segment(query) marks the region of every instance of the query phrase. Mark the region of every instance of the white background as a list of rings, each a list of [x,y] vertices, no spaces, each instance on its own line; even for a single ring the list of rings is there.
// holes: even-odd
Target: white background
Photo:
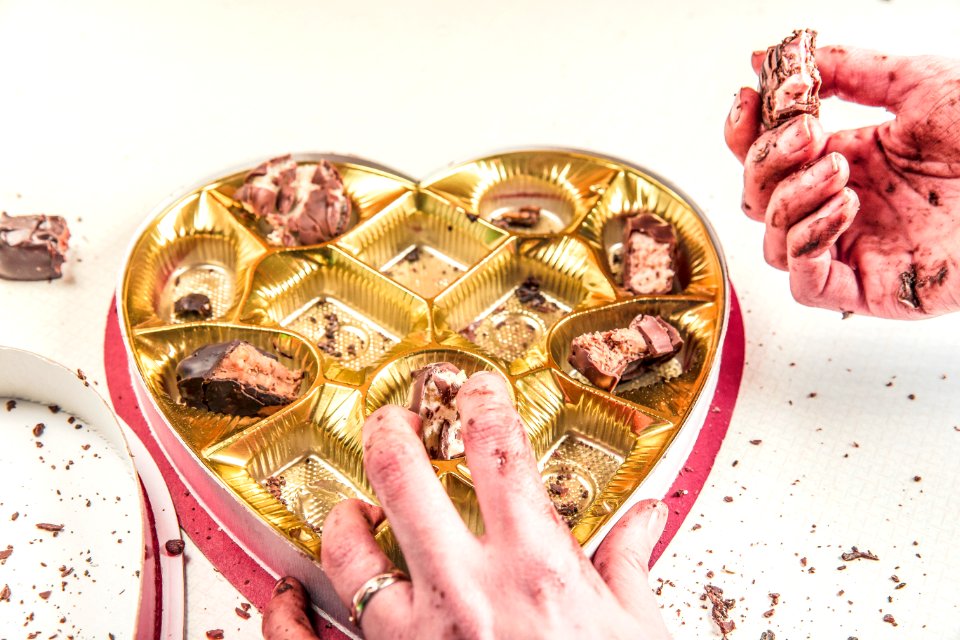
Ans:
[[[748,344],[743,388],[734,419],[706,488],[682,530],[652,573],[671,582],[660,596],[670,625],[683,638],[718,637],[698,596],[709,581],[741,601],[734,613],[739,637],[754,640],[767,628],[781,638],[960,638],[956,487],[960,478],[959,317],[904,325],[801,308],[790,299],[785,275],[764,265],[761,254],[762,228],[739,213],[741,171],[722,141],[722,125],[738,86],[755,84],[748,55],[805,26],[820,30],[820,42],[881,48],[891,53],[935,53],[960,57],[960,5],[955,1],[873,0],[606,2],[196,2],[37,2],[0,0],[0,208],[16,214],[42,212],[66,215],[75,237],[67,278],[53,283],[0,283],[0,342],[35,350],[102,379],[102,337],[114,282],[131,235],[148,211],[170,192],[220,169],[292,150],[338,151],[365,156],[414,176],[497,148],[544,144],[588,148],[646,165],[673,181],[703,206],[720,234],[744,309]],[[191,545],[188,549],[188,633],[190,639],[221,626],[230,638],[258,638],[258,618],[242,622],[232,611],[242,600]],[[823,110],[827,127],[864,125],[886,115],[827,102]],[[839,553],[853,545],[874,551],[881,562],[855,561],[838,573]],[[774,617],[763,619],[771,590],[782,595]],[[897,617],[897,629],[880,621],[886,612]],[[895,592],[892,573],[908,586]]]

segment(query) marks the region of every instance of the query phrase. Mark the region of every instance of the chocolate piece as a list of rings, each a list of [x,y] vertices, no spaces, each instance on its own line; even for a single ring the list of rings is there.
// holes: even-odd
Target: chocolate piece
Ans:
[[[262,416],[271,414],[295,400],[305,373],[299,370],[291,371],[279,362],[275,355],[262,351],[247,342],[236,340],[230,342],[207,345],[198,349],[179,363],[176,370],[177,386],[183,402],[191,407],[238,416]]]
[[[623,287],[637,295],[669,293],[674,287],[677,241],[673,226],[656,214],[645,212],[629,213],[624,222],[623,237]]]
[[[619,328],[608,331],[583,334],[573,339],[568,362],[597,387],[612,392],[620,382],[632,380],[645,372],[647,367],[670,359],[678,352],[683,343],[682,337],[674,327],[660,317],[641,314],[633,319],[628,328]]]
[[[615,329],[611,331],[584,334],[575,338],[571,345],[571,353],[567,361],[597,387],[612,392],[623,377],[635,377],[642,357],[646,350],[647,346],[642,334],[632,329]]]
[[[759,89],[761,97],[762,120],[765,128],[772,129],[801,114],[809,114],[815,117],[819,116],[821,77],[815,61],[816,31],[806,29],[795,31],[778,45],[768,48],[760,74]]]
[[[237,190],[235,197],[252,214],[266,221],[272,230],[267,237],[270,242],[286,246],[310,245],[328,241],[344,232],[350,220],[351,201],[344,191],[342,179],[336,168],[324,159],[313,165],[298,165],[289,154],[264,162],[248,174],[243,185]]]
[[[630,328],[640,332],[646,341],[648,349],[645,359],[650,362],[666,360],[676,354],[683,345],[683,340],[676,328],[658,316],[646,315],[639,315],[631,321]]]
[[[176,317],[183,320],[201,320],[210,318],[212,315],[212,308],[210,300],[207,295],[200,293],[190,293],[177,300],[174,305],[174,312]]]
[[[550,313],[557,310],[556,304],[547,301],[541,290],[541,284],[539,279],[534,276],[528,276],[515,291],[515,295],[522,304],[542,313]]]
[[[428,453],[432,459],[451,459],[462,456],[464,452],[460,420],[456,404],[456,396],[461,386],[467,379],[466,374],[450,363],[442,362],[429,365],[415,372],[410,410],[420,415],[422,438]]]
[[[505,229],[511,227],[532,228],[539,222],[541,214],[541,208],[533,205],[528,205],[506,211],[500,214],[492,223],[496,226]]]
[[[165,549],[168,555],[173,556],[178,556],[183,553],[185,546],[185,541],[182,539],[170,539],[165,542]]]
[[[0,213],[0,278],[15,280],[46,280],[60,278],[70,235],[66,222],[63,217],[42,215],[9,216],[5,213]]]

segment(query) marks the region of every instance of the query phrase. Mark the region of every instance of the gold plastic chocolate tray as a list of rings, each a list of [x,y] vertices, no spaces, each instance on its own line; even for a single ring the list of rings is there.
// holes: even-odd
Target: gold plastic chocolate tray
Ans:
[[[232,197],[247,171],[215,179],[166,206],[136,241],[121,286],[122,314],[137,370],[165,421],[187,449],[258,517],[309,555],[319,559],[323,519],[335,503],[350,496],[376,501],[364,473],[360,430],[365,416],[385,403],[408,404],[412,372],[430,362],[450,361],[468,372],[493,369],[509,381],[547,483],[563,482],[570,490],[563,512],[580,544],[586,544],[632,496],[689,416],[717,362],[725,312],[726,286],[721,257],[704,220],[691,203],[650,174],[621,162],[579,152],[540,150],[499,154],[455,166],[419,184],[363,161],[312,154],[295,156],[302,163],[330,157],[341,173],[355,213],[350,230],[330,243],[300,248],[270,247]],[[189,408],[180,403],[175,382],[176,363],[201,345],[235,339],[247,340],[308,373],[299,400],[268,418],[237,418]],[[625,326],[639,313],[661,314],[679,329],[684,339],[680,377],[643,386],[627,385],[615,395],[591,387],[567,365],[571,339],[581,333]],[[641,209],[657,212],[676,227],[680,248],[678,287],[668,296],[634,296],[621,289],[614,256],[619,249],[621,213]],[[465,459],[433,462],[439,478],[468,525],[479,533],[483,526]],[[191,291],[209,295],[215,316],[208,322],[179,323],[172,314],[173,301]],[[541,206],[541,220],[530,230],[506,231],[492,223],[504,210],[524,205]],[[529,276],[536,276],[551,307],[537,312],[517,303],[513,292]],[[334,315],[339,326],[334,341],[323,344],[326,322]],[[398,557],[387,522],[379,534],[385,546]],[[420,260],[404,260],[416,248]]]

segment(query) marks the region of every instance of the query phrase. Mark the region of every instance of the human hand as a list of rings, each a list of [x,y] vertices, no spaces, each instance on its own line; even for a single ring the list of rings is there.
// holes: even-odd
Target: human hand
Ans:
[[[895,114],[895,119],[880,125],[826,134],[817,119],[805,114],[770,132],[761,129],[759,94],[749,87],[740,90],[724,127],[727,144],[744,165],[743,211],[751,218],[765,222],[764,255],[769,264],[788,271],[794,299],[806,305],[889,318],[918,319],[960,310],[960,61],[934,57],[894,57],[871,51],[840,47],[822,47],[815,52],[822,79],[821,95],[882,107]],[[763,53],[755,53],[752,60],[755,71],[762,65]]]
[[[467,456],[486,530],[479,538],[468,530],[437,479],[418,434],[419,417],[397,406],[384,406],[367,419],[363,432],[366,471],[383,509],[352,499],[337,505],[325,519],[321,562],[341,599],[349,605],[356,591],[373,576],[396,569],[373,539],[373,530],[386,514],[405,556],[411,577],[376,592],[363,612],[360,626],[368,638],[573,638],[592,637],[660,640],[670,638],[647,580],[649,557],[669,515],[663,502],[645,500],[627,512],[600,546],[591,564],[546,495],[532,450],[502,377],[480,372],[469,379],[457,396]]]

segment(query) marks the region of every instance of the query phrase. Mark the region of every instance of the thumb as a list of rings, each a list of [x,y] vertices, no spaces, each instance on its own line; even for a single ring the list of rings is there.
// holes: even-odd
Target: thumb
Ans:
[[[310,604],[306,593],[302,585],[295,579],[291,577],[284,577],[278,581],[273,591],[272,597],[263,610],[262,631],[264,640],[317,640],[307,613]]]
[[[668,518],[668,510],[665,504],[656,500],[644,500],[631,508],[611,530],[594,555],[593,564],[610,589],[625,608],[643,623],[643,629],[656,630],[666,633],[661,613],[649,585],[649,562],[654,546],[662,534]]]

